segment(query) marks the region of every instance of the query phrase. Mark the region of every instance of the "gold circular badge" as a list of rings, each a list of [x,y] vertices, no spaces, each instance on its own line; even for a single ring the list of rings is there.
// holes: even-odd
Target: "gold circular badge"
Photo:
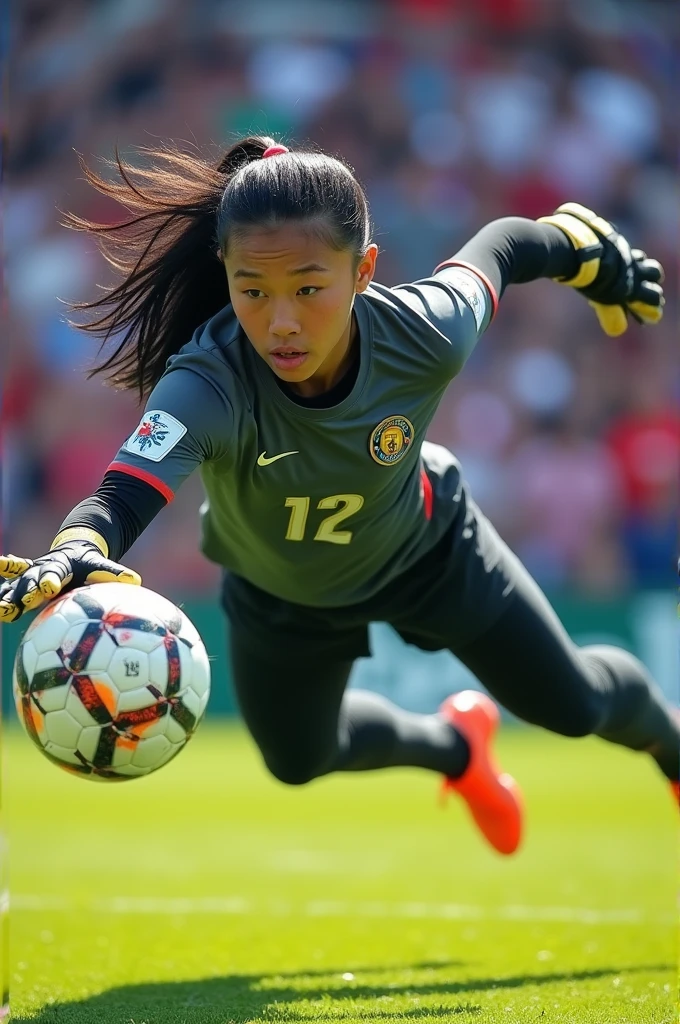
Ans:
[[[388,417],[381,421],[372,432],[369,443],[369,450],[373,459],[381,465],[391,465],[399,461],[408,451],[413,441],[415,433],[413,425],[406,417],[396,415]]]

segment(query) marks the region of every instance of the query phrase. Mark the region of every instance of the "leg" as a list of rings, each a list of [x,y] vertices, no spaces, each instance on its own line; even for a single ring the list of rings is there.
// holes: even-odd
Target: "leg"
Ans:
[[[513,555],[506,560],[506,567],[512,564],[513,598],[498,621],[476,640],[452,650],[474,673],[494,697],[520,719],[568,736],[597,735],[611,742],[651,753],[666,776],[673,781],[680,777],[680,722],[641,662],[627,651],[610,646],[578,647],[572,642],[541,590]]]
[[[354,690],[344,693],[353,661],[312,656],[283,654],[266,646],[246,645],[233,629],[231,644],[231,657],[236,694],[243,717],[270,771],[281,781],[295,785],[337,770],[366,770],[398,765],[423,767],[454,776],[461,774],[467,763],[467,745],[457,732],[437,715],[416,715],[403,711],[377,695]]]

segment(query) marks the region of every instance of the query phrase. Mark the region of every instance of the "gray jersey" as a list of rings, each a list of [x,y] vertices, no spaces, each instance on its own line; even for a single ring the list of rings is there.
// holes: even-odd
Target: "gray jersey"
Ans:
[[[121,448],[111,467],[147,480],[169,498],[195,469],[199,467],[207,497],[202,507],[202,549],[207,557],[275,596],[304,605],[334,607],[365,601],[414,563],[435,544],[455,517],[460,486],[458,463],[446,450],[422,441],[449,381],[459,372],[491,316],[491,297],[479,278],[469,269],[448,265],[426,280],[393,288],[373,284],[354,301],[360,348],[358,376],[350,394],[331,408],[304,407],[286,395],[271,370],[250,345],[229,305],[204,325],[174,358],[151,394],[141,424]]]

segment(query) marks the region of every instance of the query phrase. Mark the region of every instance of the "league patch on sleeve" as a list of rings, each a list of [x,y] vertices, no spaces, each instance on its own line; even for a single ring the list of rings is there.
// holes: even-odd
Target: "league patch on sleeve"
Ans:
[[[473,313],[478,331],[481,329],[488,311],[489,303],[489,297],[481,280],[473,273],[461,267],[449,266],[446,270],[446,279],[448,284],[461,294]]]
[[[186,426],[169,414],[162,411],[153,410],[146,413],[135,432],[128,439],[123,446],[124,450],[155,462],[161,461],[175,446],[187,431]]]

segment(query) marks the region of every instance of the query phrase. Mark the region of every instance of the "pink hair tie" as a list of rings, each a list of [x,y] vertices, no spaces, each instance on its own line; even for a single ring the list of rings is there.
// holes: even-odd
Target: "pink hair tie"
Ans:
[[[262,159],[271,157],[289,152],[289,150],[286,146],[279,144],[274,144],[266,149],[262,155]]]

